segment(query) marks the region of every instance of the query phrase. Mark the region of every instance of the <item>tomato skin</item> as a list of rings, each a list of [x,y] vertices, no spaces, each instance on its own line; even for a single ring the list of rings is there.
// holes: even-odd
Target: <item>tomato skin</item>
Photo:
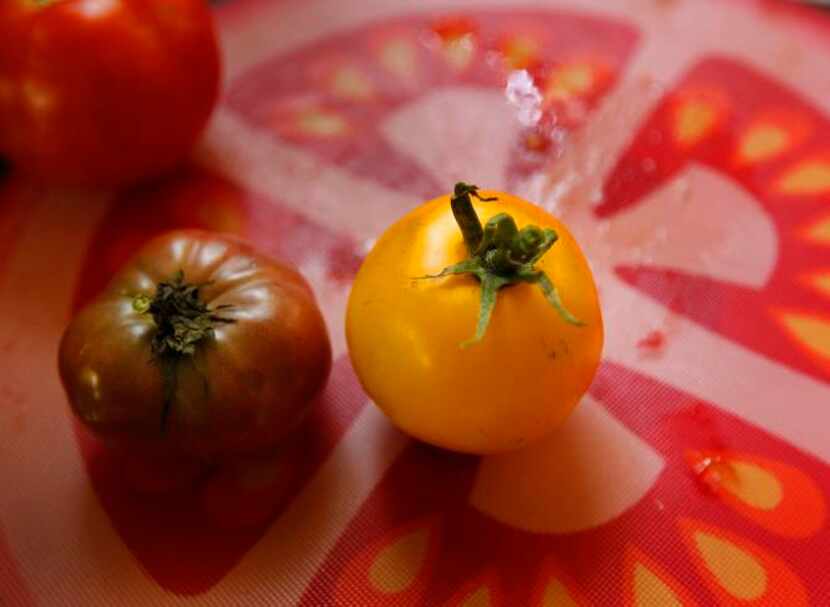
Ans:
[[[46,182],[74,185],[121,185],[163,172],[178,164],[189,152],[207,121],[218,97],[220,71],[218,46],[209,8],[204,0],[56,0],[38,3],[33,0],[5,0],[0,8],[0,137],[0,155],[6,155],[17,169]]]
[[[249,245],[230,237],[192,230],[171,232],[151,241],[114,277],[108,288],[73,319],[64,333],[59,350],[59,372],[73,411],[82,423],[110,444],[139,447],[149,453],[179,453],[207,458],[269,453],[298,426],[327,379],[331,365],[331,350],[324,322],[309,285],[294,269],[258,254]],[[194,356],[181,356],[176,364],[176,390],[163,431],[161,422],[166,388],[160,366],[152,360],[151,341],[157,327],[150,313],[138,313],[133,306],[135,295],[153,296],[157,283],[168,280],[181,269],[188,284],[201,284],[200,298],[219,315],[234,322],[215,324],[214,337],[198,342]]]
[[[537,285],[517,284],[501,288],[489,327],[482,341],[464,348],[460,346],[475,334],[481,288],[478,280],[469,275],[422,279],[468,257],[463,240],[452,214],[448,195],[428,202],[404,217],[382,235],[358,272],[348,304],[346,333],[353,366],[364,388],[377,405],[404,431],[429,443],[457,451],[485,454],[516,449],[550,432],[564,421],[591,383],[599,362],[603,343],[603,324],[596,290],[588,264],[566,227],[536,206],[505,193],[481,191],[482,197],[497,196],[498,202],[472,202],[483,223],[501,211],[512,215],[520,228],[529,224],[555,229],[560,238],[536,265],[556,283],[566,307],[586,325],[576,326],[566,323],[546,300]]]

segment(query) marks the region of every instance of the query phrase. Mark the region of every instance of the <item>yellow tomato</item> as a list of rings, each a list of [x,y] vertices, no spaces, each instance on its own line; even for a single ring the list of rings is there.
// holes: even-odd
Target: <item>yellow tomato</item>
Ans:
[[[550,432],[564,421],[590,385],[600,359],[603,340],[602,317],[591,272],[579,246],[564,225],[537,206],[506,193],[481,191],[479,196],[498,198],[491,202],[467,199],[484,222],[506,211],[520,228],[530,225],[555,231],[559,240],[535,262],[534,268],[544,272],[556,287],[565,307],[581,324],[570,323],[557,311],[538,284],[521,282],[500,288],[488,327],[480,340],[469,343],[477,331],[483,282],[471,274],[426,278],[471,256],[451,208],[451,195],[442,196],[417,208],[386,230],[366,259],[357,276],[348,302],[346,330],[352,364],[366,392],[400,429],[428,443],[458,451],[483,454],[516,449]]]

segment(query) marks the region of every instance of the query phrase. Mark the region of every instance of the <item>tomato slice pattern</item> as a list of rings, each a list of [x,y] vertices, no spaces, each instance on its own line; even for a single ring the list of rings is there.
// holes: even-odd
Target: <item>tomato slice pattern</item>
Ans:
[[[413,445],[393,466],[351,525],[308,590],[303,605],[310,606],[328,600],[344,605],[355,592],[386,594],[372,605],[399,605],[395,588],[380,589],[368,572],[376,566],[367,555],[383,552],[377,543],[393,545],[398,535],[387,536],[384,529],[414,528],[425,534],[439,534],[439,550],[432,564],[418,558],[398,561],[396,573],[428,584],[424,592],[426,604],[445,604],[483,570],[497,571],[504,603],[496,602],[494,595],[481,604],[539,604],[539,595],[566,596],[574,604],[618,604],[623,596],[632,605],[654,604],[655,597],[671,597],[679,605],[712,604],[715,598],[728,604],[754,605],[783,604],[803,605],[830,594],[821,572],[823,564],[810,556],[828,550],[826,487],[830,486],[830,471],[823,463],[711,405],[620,366],[605,364],[593,389],[593,396],[626,425],[660,453],[666,464],[653,488],[634,506],[610,522],[574,533],[533,533],[496,521],[473,505],[470,498],[481,470],[478,459],[441,454],[421,445]],[[690,450],[723,452],[728,444],[720,480],[709,478],[686,456]],[[551,588],[540,592],[541,581],[550,579]],[[364,545],[373,545],[372,552],[359,552]],[[814,584],[808,594],[804,579]]]
[[[610,20],[571,13],[510,11],[476,13],[475,17],[450,15],[431,19],[414,17],[387,20],[380,24],[332,36],[301,50],[267,60],[235,81],[228,95],[228,106],[257,128],[272,132],[276,138],[304,147],[320,159],[394,189],[402,189],[416,199],[428,199],[445,192],[448,184],[440,182],[415,158],[390,142],[389,118],[437,90],[455,87],[489,90],[504,88],[511,70],[526,69],[540,93],[539,110],[545,116],[523,129],[517,128],[514,154],[504,171],[515,179],[541,167],[565,135],[584,121],[587,111],[607,92],[633,48],[637,38],[633,29]]]
[[[627,548],[625,571],[626,580],[625,587],[626,605],[633,607],[649,605],[657,605],[695,607],[699,604],[681,584],[659,564],[633,545]]]
[[[576,584],[561,568],[557,563],[555,558],[550,557],[542,564],[535,588],[531,605],[535,607],[549,607],[559,605],[566,607],[584,607],[588,605],[583,593],[578,588]]]
[[[825,208],[830,200],[829,120],[802,98],[746,66],[726,58],[708,58],[692,68],[641,127],[604,186],[604,203],[596,210],[601,217],[610,217],[630,209],[692,164],[708,166],[731,179],[756,200],[777,230],[777,262],[769,279],[759,286],[741,285],[699,274],[642,264],[621,266],[616,271],[625,282],[653,297],[671,309],[751,349],[825,381],[830,378],[830,300],[827,296],[827,269],[830,265],[830,253],[825,246]]]

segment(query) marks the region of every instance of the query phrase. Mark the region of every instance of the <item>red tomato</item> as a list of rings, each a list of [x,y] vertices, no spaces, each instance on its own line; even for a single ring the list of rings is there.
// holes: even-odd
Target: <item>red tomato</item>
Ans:
[[[211,16],[205,0],[1,0],[0,11],[0,154],[7,156],[20,170],[51,182],[91,185],[119,185],[170,169],[186,156],[201,132],[217,99],[219,83],[219,54]]]
[[[293,269],[261,255],[240,240],[199,231],[175,231],[149,242],[114,278],[104,293],[82,310],[65,331],[59,349],[59,371],[72,408],[81,422],[110,443],[144,448],[147,453],[177,453],[210,458],[235,455],[255,455],[269,452],[297,427],[328,376],[331,364],[331,350],[324,322],[308,283]]]

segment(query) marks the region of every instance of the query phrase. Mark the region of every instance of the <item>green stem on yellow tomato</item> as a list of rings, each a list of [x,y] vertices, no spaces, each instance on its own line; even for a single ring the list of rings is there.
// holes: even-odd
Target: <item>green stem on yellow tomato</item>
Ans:
[[[525,283],[538,285],[546,299],[565,322],[576,326],[584,325],[564,305],[556,287],[544,271],[535,268],[535,263],[557,242],[558,236],[554,230],[533,225],[524,226],[520,231],[513,217],[506,213],[500,213],[490,218],[483,228],[472,203],[471,197],[484,201],[496,201],[497,197],[485,198],[479,195],[477,186],[459,182],[455,187],[451,202],[451,209],[464,239],[469,255],[467,259],[446,268],[436,275],[427,277],[433,278],[455,274],[472,274],[481,282],[481,296],[478,320],[474,337],[462,345],[466,346],[480,341],[487,331],[500,289],[514,284]]]
[[[483,198],[479,195],[477,186],[459,182],[455,186],[453,195],[451,199],[451,208],[455,219],[462,233],[466,245],[470,254],[473,255],[478,248],[483,236],[483,230],[479,219],[472,205],[471,196],[483,201],[495,201],[496,197]]]

